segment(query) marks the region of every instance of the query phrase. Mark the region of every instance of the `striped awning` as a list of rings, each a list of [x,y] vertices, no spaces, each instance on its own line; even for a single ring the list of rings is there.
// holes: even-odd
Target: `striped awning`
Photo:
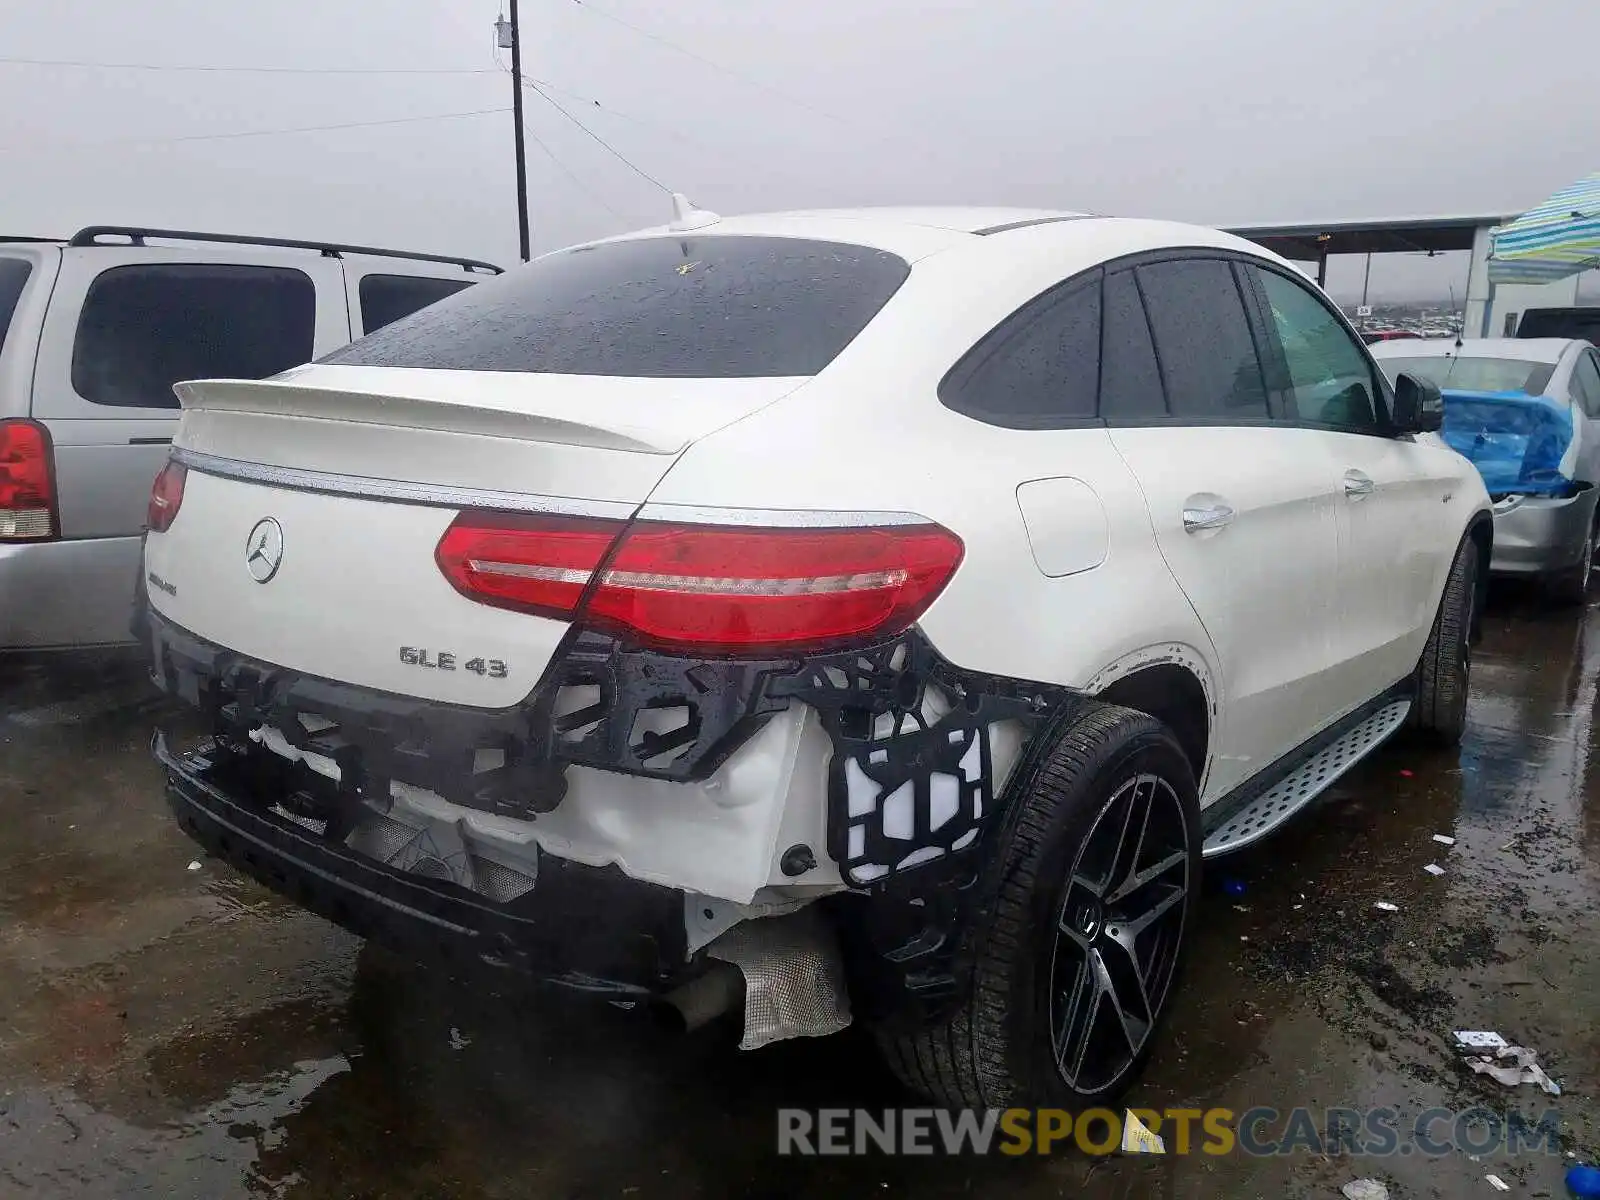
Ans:
[[[1600,173],[1594,173],[1566,187],[1536,207],[1492,232],[1493,245],[1487,267],[1491,283],[1551,283],[1600,265]]]

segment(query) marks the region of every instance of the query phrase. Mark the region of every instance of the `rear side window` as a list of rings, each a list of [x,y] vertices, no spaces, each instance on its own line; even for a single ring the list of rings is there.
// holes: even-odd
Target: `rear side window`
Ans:
[[[222,264],[158,263],[113,267],[99,274],[90,285],[78,322],[72,357],[72,384],[80,396],[94,403],[115,407],[178,408],[171,385],[182,380],[219,377],[259,379],[306,362],[312,357],[315,319],[315,286],[308,275],[292,268]]]
[[[1101,415],[1109,420],[1164,417],[1167,413],[1163,387],[1144,307],[1133,270],[1121,270],[1107,275],[1104,290],[1104,324],[1102,350]]]
[[[1227,421],[1266,419],[1269,415],[1262,370],[1240,292],[1229,262],[1213,259],[1183,258],[1136,268],[1164,381],[1170,414],[1173,418]]]
[[[859,334],[908,277],[909,264],[891,253],[862,246],[791,238],[712,236],[658,237],[619,241],[560,252],[467,289],[334,352],[322,361],[332,364],[642,377],[697,378],[810,376],[819,372]]]
[[[386,274],[369,274],[361,278],[358,291],[363,330],[368,333],[393,323],[470,285],[472,281]]]
[[[7,332],[23,290],[31,273],[31,264],[27,260],[0,257],[0,349],[4,348]]]
[[[940,387],[940,398],[948,407],[994,424],[1016,428],[1045,428],[1095,417],[1099,371],[1101,326],[1100,273],[1096,271],[1036,300],[990,332],[955,366]]]

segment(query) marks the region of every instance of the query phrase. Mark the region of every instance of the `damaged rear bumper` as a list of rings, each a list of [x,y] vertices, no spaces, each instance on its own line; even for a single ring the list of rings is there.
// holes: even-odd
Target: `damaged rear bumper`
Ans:
[[[181,827],[211,854],[320,915],[360,935],[416,957],[459,964],[507,967],[573,989],[625,999],[665,991],[686,967],[680,894],[630,879],[614,868],[592,868],[551,859],[541,863],[537,888],[510,904],[491,902],[448,881],[390,868],[270,811],[230,752],[211,745],[179,756],[157,732],[152,751],[167,773],[167,800]]]
[[[1582,486],[1572,495],[1555,497],[1535,496],[1512,496],[1498,500],[1494,509],[1494,533],[1491,571],[1496,574],[1520,575],[1541,574],[1564,570],[1575,566],[1583,557],[1586,540],[1591,537],[1600,487]]]
[[[135,628],[152,653],[155,682],[208,719],[215,739],[196,754],[178,756],[158,741],[170,802],[184,828],[214,854],[337,923],[403,950],[510,966],[562,985],[611,995],[664,994],[702,973],[711,957],[737,963],[760,996],[750,965],[842,954],[858,1006],[872,1015],[936,1012],[955,993],[964,931],[976,908],[987,832],[1001,815],[1001,788],[1043,741],[1034,735],[1077,703],[1070,690],[961,671],[942,660],[915,630],[887,644],[822,657],[774,662],[681,659],[633,649],[577,629],[527,700],[509,709],[470,709],[379,693],[252,660],[188,632],[142,604]],[[612,829],[638,847],[673,836],[690,851],[679,859],[707,872],[729,866],[717,835],[760,819],[759,855],[746,856],[738,891],[697,889],[678,878],[649,878],[626,856],[574,855],[563,831]],[[690,719],[674,733],[637,732],[641,716],[666,706],[686,708]],[[790,915],[826,919],[826,937],[784,931]],[[562,689],[587,688],[587,706],[562,712]]]

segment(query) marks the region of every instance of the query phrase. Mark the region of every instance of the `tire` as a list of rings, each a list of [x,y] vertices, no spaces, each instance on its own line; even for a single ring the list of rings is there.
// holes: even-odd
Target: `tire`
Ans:
[[[908,1087],[938,1103],[971,1109],[1042,1105],[1081,1107],[1107,1101],[1137,1079],[1176,988],[1199,887],[1201,838],[1196,788],[1190,764],[1172,734],[1157,720],[1133,710],[1091,701],[1057,738],[1016,792],[995,838],[981,902],[966,936],[962,959],[970,965],[963,998],[948,1020],[903,1031],[877,1031],[889,1065]],[[1109,979],[1126,1008],[1107,1005],[1099,979]],[[1141,811],[1143,837],[1131,843],[1121,835]],[[1118,897],[1136,869],[1148,878]],[[1142,1002],[1130,970],[1151,997]],[[1080,1037],[1057,1039],[1056,1027]],[[1143,929],[1129,929],[1128,921],[1143,919]]]
[[[1556,603],[1569,606],[1585,604],[1588,597],[1592,570],[1595,564],[1597,537],[1600,537],[1600,518],[1591,529],[1587,544],[1580,562],[1572,568],[1551,574],[1546,581],[1547,594]]]
[[[1478,593],[1479,545],[1470,536],[1464,538],[1447,578],[1444,593],[1416,672],[1416,696],[1409,719],[1412,730],[1428,739],[1450,746],[1458,745],[1464,732],[1470,677],[1470,639]]]

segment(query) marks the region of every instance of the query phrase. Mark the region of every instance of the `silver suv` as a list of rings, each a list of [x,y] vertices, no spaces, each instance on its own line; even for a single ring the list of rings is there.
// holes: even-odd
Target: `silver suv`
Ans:
[[[476,260],[325,243],[122,227],[88,227],[66,241],[0,237],[0,650],[102,645],[126,641],[151,483],[167,457],[178,415],[173,383],[197,377],[265,378],[319,356],[501,270]]]

